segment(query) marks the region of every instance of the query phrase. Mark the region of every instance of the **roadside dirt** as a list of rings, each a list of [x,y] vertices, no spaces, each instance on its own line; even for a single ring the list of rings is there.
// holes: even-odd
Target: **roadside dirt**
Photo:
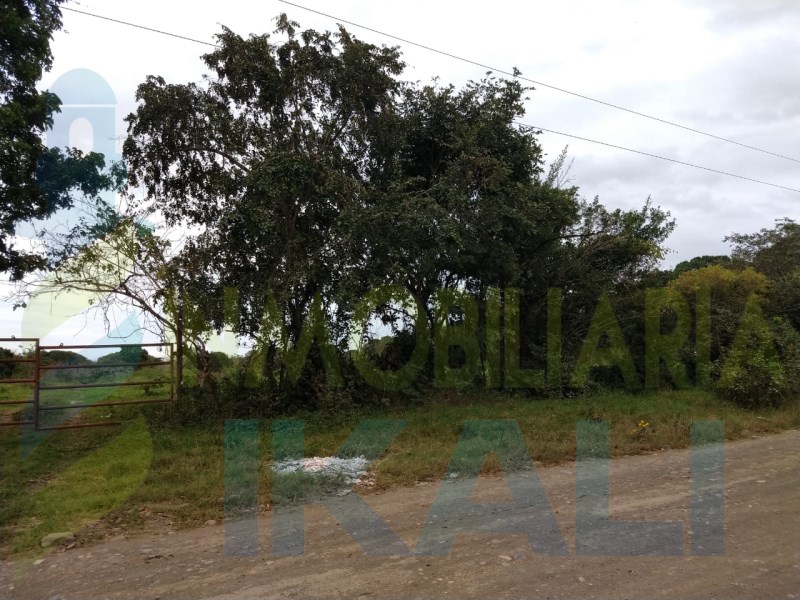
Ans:
[[[782,434],[729,443],[725,447],[725,548],[723,556],[689,557],[690,481],[690,452],[685,450],[616,459],[611,462],[611,514],[614,519],[646,521],[678,521],[684,523],[684,555],[679,557],[597,557],[575,556],[575,464],[537,470],[568,548],[569,557],[535,555],[523,534],[458,535],[448,556],[370,557],[364,552],[321,505],[306,507],[304,555],[277,559],[271,555],[272,514],[263,515],[259,523],[261,549],[256,557],[226,557],[223,526],[108,541],[94,546],[54,552],[39,563],[0,564],[0,598],[55,600],[133,599],[138,600],[260,600],[268,598],[585,598],[645,599],[656,598],[800,598],[800,430]],[[439,487],[447,483],[431,483],[364,496],[365,500],[409,548],[414,548]],[[505,481],[498,477],[481,477],[472,501],[495,504],[511,501]]]

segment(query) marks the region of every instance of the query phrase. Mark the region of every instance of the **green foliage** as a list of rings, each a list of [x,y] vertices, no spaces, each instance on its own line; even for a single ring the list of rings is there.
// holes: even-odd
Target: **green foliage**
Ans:
[[[787,318],[796,329],[800,329],[800,224],[790,219],[779,219],[773,228],[765,228],[754,234],[733,234],[725,239],[734,245],[733,254],[737,259],[751,263],[758,271],[767,275],[771,280],[771,287],[768,297],[768,310],[772,314]]]
[[[128,363],[135,367],[136,363],[154,361],[155,357],[151,356],[147,351],[139,346],[125,346],[118,351],[99,357],[96,362],[100,365],[104,364],[121,363]]]
[[[37,91],[37,86],[43,72],[50,69],[53,60],[50,49],[51,36],[62,27],[60,7],[64,0],[13,0],[5,3],[0,18],[0,272],[8,272],[13,280],[18,280],[28,273],[48,266],[44,255],[15,248],[11,240],[19,224],[48,217],[59,209],[71,206],[73,202],[72,194],[76,192],[96,199],[101,190],[112,188],[114,178],[103,173],[105,163],[102,154],[92,153],[85,155],[76,149],[46,149],[41,138],[53,124],[53,114],[59,111],[60,101],[53,93]]]
[[[277,472],[272,474],[272,503],[279,505],[290,505],[302,501],[309,502],[347,487],[345,478],[343,474],[330,475],[325,473],[310,473],[301,471],[293,472]]]
[[[675,221],[648,198],[635,210],[608,210],[597,197],[588,202],[570,182],[566,148],[546,170],[536,131],[518,125],[529,88],[488,74],[461,87],[403,82],[400,51],[359,41],[342,27],[335,32],[304,31],[282,14],[272,35],[240,36],[223,26],[216,50],[203,57],[210,74],[200,83],[172,84],[152,76],[139,87],[124,152],[127,164],[101,176],[103,157],[41,148],[35,164],[41,198],[49,208],[69,205],[72,190],[92,197],[103,187],[124,181],[146,197],[131,200],[132,213],[121,215],[98,203],[96,218],[59,237],[53,257],[58,267],[44,288],[95,294],[88,303],[106,311],[116,304],[135,307],[166,338],[179,340],[178,369],[184,349],[197,364],[183,380],[195,401],[180,409],[208,414],[275,414],[295,408],[350,407],[402,396],[451,372],[465,386],[545,388],[560,395],[570,380],[575,391],[607,386],[637,387],[649,368],[648,386],[658,387],[666,374],[674,386],[718,378],[735,337],[745,303],[752,295],[768,316],[779,316],[796,329],[800,321],[800,228],[788,218],[756,234],[733,234],[734,256],[698,256],[668,271],[656,270]],[[60,26],[59,0],[28,0],[4,17],[3,26],[24,18],[33,19],[31,54],[41,68],[19,73],[30,90],[50,61],[48,36]],[[253,353],[243,358],[207,352],[208,334],[223,327],[256,343]],[[150,210],[165,215],[167,225],[198,231],[177,248],[140,220]],[[648,312],[645,288],[666,284],[684,299]],[[600,301],[613,304],[618,323],[600,336],[592,320]],[[436,294],[469,296],[475,306],[440,309]],[[393,289],[393,296],[368,307],[363,300],[382,288]],[[756,380],[779,385],[768,361]],[[747,383],[746,373],[734,371],[728,390]],[[367,324],[381,322],[383,341],[373,339]],[[6,75],[23,63],[10,58],[3,64]],[[466,330],[456,344],[441,332]],[[140,362],[137,354],[115,362]],[[16,33],[3,43],[19,43]]]
[[[133,185],[143,185],[150,197],[156,198],[169,223],[200,224],[206,232],[186,247],[208,267],[193,281],[198,297],[206,297],[206,314],[220,327],[224,315],[220,303],[225,287],[240,290],[235,330],[252,335],[259,330],[268,294],[274,294],[292,341],[297,341],[314,296],[321,293],[328,308],[332,286],[346,265],[341,224],[360,195],[366,172],[378,168],[381,124],[391,113],[392,99],[399,85],[394,78],[403,67],[396,50],[363,43],[342,29],[338,33],[296,32],[296,24],[281,16],[275,34],[286,38],[282,44],[265,34],[244,39],[225,27],[218,37],[219,49],[203,57],[212,74],[207,85],[173,85],[151,76],[138,90],[139,110],[128,118],[130,135],[124,147]]]
[[[0,429],[0,498],[0,553],[5,556],[14,551],[35,551],[42,533],[45,519],[53,527],[80,527],[88,518],[100,516],[83,512],[88,502],[105,509],[133,490],[125,501],[90,530],[77,530],[79,543],[94,535],[105,535],[111,529],[129,534],[144,526],[175,529],[200,526],[209,519],[224,519],[224,424],[218,420],[176,428],[154,426],[155,408],[144,411],[150,416],[150,444],[135,435],[107,444],[123,431],[118,427],[60,432],[49,437],[28,458],[21,455],[19,429],[10,427]],[[528,452],[537,465],[567,463],[575,458],[575,422],[580,419],[609,420],[612,457],[689,447],[691,421],[714,419],[724,420],[726,441],[800,427],[800,411],[796,402],[777,408],[746,409],[698,390],[641,394],[618,392],[567,399],[562,398],[527,401],[515,395],[476,393],[430,395],[416,406],[365,407],[341,414],[297,412],[291,416],[305,421],[306,456],[330,456],[339,449],[362,419],[391,418],[409,422],[384,455],[371,468],[376,490],[425,481],[442,481],[467,419],[512,419],[518,423]],[[303,481],[301,477],[283,486],[286,500],[321,491],[317,481]],[[272,427],[262,425],[259,443],[263,464],[272,460]],[[268,467],[259,472],[259,496],[270,498],[273,472]],[[136,487],[142,462],[153,450],[149,471],[143,484]],[[491,457],[483,465],[483,473],[500,473],[502,465]],[[56,478],[72,465],[78,465],[67,477]],[[145,523],[147,508],[155,521]],[[637,424],[644,420],[649,425],[646,430]],[[92,475],[107,472],[107,478]],[[52,488],[41,484],[53,481]]]
[[[152,440],[144,420],[140,418],[114,439],[61,471],[41,489],[30,495],[22,517],[34,517],[35,526],[21,529],[14,537],[13,543],[16,549],[26,549],[37,544],[44,534],[62,531],[75,531],[96,521],[121,504],[136,491],[145,480],[150,469],[152,457]]]
[[[703,268],[686,271],[669,283],[667,288],[682,295],[693,309],[696,323],[698,312],[698,295],[707,290],[711,314],[710,327],[710,354],[709,360],[717,363],[734,341],[741,317],[749,298],[762,305],[770,287],[770,279],[750,266],[740,270],[716,265],[712,265]],[[697,340],[697,332],[693,331],[690,339]]]
[[[631,354],[608,297],[604,294],[601,298],[592,320],[590,328],[586,337],[573,374],[570,386],[576,388],[584,387],[591,368],[599,367],[612,367],[616,369],[627,387],[634,390],[640,386]]]
[[[773,329],[765,319],[758,303],[754,297],[747,304],[738,325],[735,338],[730,348],[720,361],[722,365],[717,387],[727,397],[740,404],[747,406],[778,405],[785,399],[790,390],[782,361],[775,346]]]
[[[209,353],[210,369],[212,373],[220,373],[232,367],[234,363],[234,358],[223,352],[215,351]]]
[[[211,73],[203,84],[175,85],[153,76],[140,86],[124,150],[132,186],[142,187],[170,224],[198,225],[204,232],[186,244],[180,260],[197,266],[183,281],[184,298],[202,318],[259,341],[245,380],[256,376],[268,397],[293,398],[302,405],[327,404],[336,384],[353,391],[360,388],[349,345],[358,305],[371,291],[389,283],[418,301],[417,315],[400,301],[376,306],[374,316],[391,319],[393,331],[421,330],[417,318],[426,318],[430,346],[436,329],[435,296],[437,289],[466,292],[477,299],[478,315],[484,314],[489,287],[520,288],[520,362],[528,364],[532,333],[545,316],[540,301],[550,287],[569,287],[570,311],[586,316],[609,284],[647,272],[663,254],[662,243],[674,225],[667,214],[647,201],[639,211],[606,210],[598,201],[583,202],[574,187],[566,187],[566,150],[547,174],[535,131],[517,125],[528,90],[516,80],[501,80],[489,74],[462,87],[400,82],[403,65],[397,50],[361,42],[341,27],[336,33],[304,31],[281,15],[273,36],[241,37],[223,27],[218,49],[203,58]],[[472,324],[479,344],[469,352],[470,365],[481,364],[480,380],[486,380],[486,324],[480,315]],[[331,349],[337,353],[339,368],[355,377],[321,383],[317,372],[332,365]],[[571,319],[569,352],[574,360],[589,320]],[[318,338],[309,353],[310,329],[318,330],[322,315],[328,321],[331,348]],[[431,377],[434,361],[429,347],[428,360],[414,365],[416,377]],[[448,348],[448,361],[457,363],[465,349]]]
[[[730,256],[720,255],[703,255],[678,263],[671,272],[671,278],[673,279],[688,271],[698,270],[710,266],[715,266],[730,267],[732,263]]]
[[[17,359],[21,357],[10,350],[4,348],[0,348],[0,380],[5,379],[10,379],[14,374],[16,369],[19,365],[17,363],[7,362],[3,362],[3,359]]]
[[[757,270],[774,279],[778,279],[800,267],[800,224],[791,219],[786,218],[776,220],[776,226],[770,229],[764,228],[754,234],[732,234],[724,239],[733,244],[733,257],[739,260],[752,263]]]
[[[41,351],[41,364],[46,365],[86,365],[91,363],[92,361],[84,356],[76,352],[63,350],[54,350],[50,351]]]
[[[786,400],[796,402],[800,396],[800,333],[787,319],[780,317],[773,317],[771,326],[780,361],[784,370],[784,375],[787,391]]]

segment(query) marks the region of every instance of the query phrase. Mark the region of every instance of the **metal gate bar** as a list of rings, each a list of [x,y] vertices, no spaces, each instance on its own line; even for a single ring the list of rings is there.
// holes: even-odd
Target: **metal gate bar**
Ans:
[[[152,362],[128,363],[104,363],[100,365],[96,364],[88,365],[40,365],[40,370],[56,370],[79,369],[115,368],[135,365],[140,367],[143,366],[164,366],[168,363],[157,361],[150,361]]]
[[[40,415],[45,412],[87,408],[141,405],[171,402],[174,398],[175,391],[174,372],[174,344],[170,343],[76,345],[41,346],[39,338],[15,338],[0,338],[0,343],[34,343],[35,347],[33,352],[34,358],[11,358],[4,360],[0,357],[0,363],[29,363],[34,365],[34,378],[0,379],[0,384],[30,384],[34,387],[32,400],[10,400],[0,401],[0,405],[33,405],[33,420],[21,421],[0,422],[0,426],[19,425],[34,425],[35,431],[49,431],[117,425],[117,422],[91,423],[69,423],[57,426],[40,426]],[[132,348],[143,349],[149,347],[168,348],[169,361],[155,361],[78,365],[41,365],[42,351],[117,348]],[[49,371],[79,369],[101,369],[127,367],[145,367],[143,366],[169,367],[169,381],[156,380],[129,382],[50,385],[41,385],[42,371]],[[141,399],[60,405],[50,405],[42,406],[40,392],[52,390],[73,390],[93,388],[114,388],[124,386],[169,386],[169,398]]]
[[[38,421],[36,417],[38,413],[38,370],[35,365],[34,370],[34,378],[30,379],[25,378],[7,379],[0,379],[0,385],[5,384],[31,384],[33,387],[33,397],[29,400],[8,400],[0,401],[0,406],[16,406],[33,405],[34,409],[34,416],[33,420],[14,421],[0,421],[0,426],[37,425]],[[0,359],[0,363],[7,364],[17,364],[24,363],[38,365],[38,356],[39,338],[17,338],[13,337],[6,339],[0,339],[0,343],[21,343],[34,344],[34,358],[14,358]]]

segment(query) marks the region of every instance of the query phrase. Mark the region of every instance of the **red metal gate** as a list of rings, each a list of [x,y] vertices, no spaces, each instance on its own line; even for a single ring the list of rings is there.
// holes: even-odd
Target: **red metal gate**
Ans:
[[[32,344],[33,348],[20,356],[0,357],[0,365],[32,365],[31,377],[20,377],[0,378],[0,385],[21,384],[32,386],[29,399],[16,398],[9,400],[0,400],[0,406],[31,406],[29,418],[16,421],[0,420],[0,426],[19,425],[33,425],[35,431],[46,431],[115,425],[119,422],[74,423],[68,419],[66,423],[54,426],[42,425],[42,418],[44,414],[60,411],[119,406],[152,404],[172,402],[175,396],[174,365],[174,344],[115,344],[42,346],[38,338],[0,338],[0,348],[5,344]],[[131,348],[143,349],[156,347],[160,349],[168,348],[169,361],[153,360],[149,361],[79,364],[42,364],[42,352],[60,350],[90,350],[94,349]],[[169,378],[167,383],[153,380],[88,383],[61,383],[54,385],[42,381],[43,373],[55,371],[127,368],[158,367],[169,368]],[[155,399],[147,398],[140,398],[94,402],[71,402],[67,404],[52,404],[42,401],[42,392],[61,390],[73,390],[143,386],[150,388],[154,386],[165,387],[169,386],[169,396]]]

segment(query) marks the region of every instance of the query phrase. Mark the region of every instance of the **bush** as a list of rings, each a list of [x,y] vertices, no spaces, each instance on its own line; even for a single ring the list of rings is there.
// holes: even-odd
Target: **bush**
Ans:
[[[787,394],[790,399],[798,399],[800,395],[800,334],[787,319],[778,317],[773,320],[772,328],[779,358],[783,366],[786,382]]]
[[[788,389],[780,361],[775,358],[762,357],[723,368],[723,375],[718,382],[717,387],[722,396],[742,406],[753,408],[764,406],[777,406],[781,404],[788,394]]]
[[[717,388],[722,395],[740,405],[752,408],[767,406],[777,406],[800,393],[800,335],[783,319],[777,318],[768,324],[759,311],[746,311],[739,326],[739,332],[721,367]]]
[[[211,373],[220,373],[232,367],[234,363],[234,359],[226,353],[217,351],[212,351],[209,355],[209,365]]]

